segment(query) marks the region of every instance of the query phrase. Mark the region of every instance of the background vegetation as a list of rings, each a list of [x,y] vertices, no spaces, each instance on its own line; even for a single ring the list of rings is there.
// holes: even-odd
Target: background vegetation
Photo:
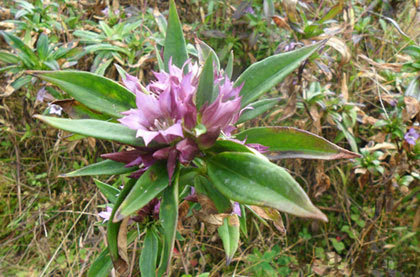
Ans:
[[[222,64],[226,64],[231,51],[235,52],[234,77],[251,63],[273,54],[288,51],[314,41],[330,38],[325,47],[270,93],[279,99],[273,111],[253,121],[251,125],[274,125],[293,126],[313,132],[364,156],[352,161],[323,162],[306,160],[285,160],[281,162],[301,184],[313,201],[330,218],[327,224],[285,215],[258,214],[266,219],[265,223],[253,215],[248,217],[248,237],[242,236],[239,251],[230,266],[226,266],[222,246],[212,228],[201,223],[193,216],[185,216],[179,226],[180,235],[176,243],[177,250],[171,271],[173,276],[195,276],[204,273],[214,276],[298,276],[302,275],[337,276],[363,275],[386,276],[419,276],[419,251],[420,198],[419,171],[420,145],[411,139],[419,132],[420,66],[420,1],[297,1],[184,0],[176,2],[187,40],[192,44],[197,37],[215,48]],[[127,0],[113,1],[73,1],[67,0],[41,1],[5,0],[0,8],[0,83],[0,276],[84,276],[92,262],[103,247],[105,234],[98,213],[104,210],[105,199],[97,189],[91,178],[58,178],[61,174],[97,161],[100,154],[114,151],[114,145],[93,139],[74,140],[69,134],[49,127],[32,118],[33,114],[56,112],[61,109],[70,116],[77,105],[56,89],[27,74],[29,70],[76,69],[90,71],[118,80],[118,65],[147,83],[156,67],[156,59],[152,53],[154,46],[163,42],[168,5],[166,1]]]

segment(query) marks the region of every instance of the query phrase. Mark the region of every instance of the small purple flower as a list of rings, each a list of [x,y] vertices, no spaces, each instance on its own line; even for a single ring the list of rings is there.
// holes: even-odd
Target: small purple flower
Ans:
[[[103,222],[104,222],[108,221],[110,217],[112,212],[112,208],[108,206],[106,207],[106,211],[103,211],[98,214],[98,216],[104,219]]]
[[[416,145],[416,141],[420,136],[414,128],[410,128],[410,129],[404,136],[405,141],[409,144],[414,145]]]
[[[241,211],[240,206],[238,202],[234,202],[233,207],[233,214],[238,214],[236,215],[241,216]]]

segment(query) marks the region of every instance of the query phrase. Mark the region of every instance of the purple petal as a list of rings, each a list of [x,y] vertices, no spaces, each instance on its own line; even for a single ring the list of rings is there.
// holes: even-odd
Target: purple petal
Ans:
[[[142,93],[141,91],[141,87],[140,87],[138,78],[134,76],[127,73],[125,77],[125,79],[123,79],[123,83],[127,89],[128,89],[134,93]]]
[[[176,145],[176,149],[180,152],[179,159],[181,163],[185,164],[190,162],[195,156],[198,153],[199,149],[197,145],[192,139],[188,138],[181,141]]]
[[[164,130],[159,131],[166,143],[170,143],[171,142],[178,137],[184,137],[181,123],[177,123]]]
[[[141,137],[144,141],[146,146],[155,138],[159,135],[159,131],[150,131],[143,129],[138,129],[136,135],[136,137]]]
[[[130,163],[138,158],[142,152],[137,150],[133,150],[129,151],[124,151],[111,153],[103,154],[101,156],[102,158],[109,159],[114,161],[123,163],[127,164]]]

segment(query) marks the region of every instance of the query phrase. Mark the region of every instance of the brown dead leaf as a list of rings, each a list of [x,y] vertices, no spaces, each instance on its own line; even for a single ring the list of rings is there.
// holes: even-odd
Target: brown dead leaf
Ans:
[[[368,57],[362,54],[360,54],[357,56],[366,61],[371,65],[379,69],[380,70],[389,70],[395,72],[400,72],[401,70],[402,64],[386,63],[378,63],[374,61]]]
[[[396,145],[392,143],[384,142],[383,142],[370,147],[365,147],[364,149],[370,152],[372,152],[378,150],[393,150],[397,149]]]
[[[348,96],[349,98],[348,91],[347,81],[347,77],[346,73],[343,73],[342,79],[341,82],[341,95],[344,101],[347,102],[348,102]]]
[[[330,183],[330,178],[325,174],[324,163],[323,161],[319,161],[316,167],[315,173],[315,177],[316,181],[314,188],[314,197],[316,198],[320,196],[326,191],[329,189],[331,182]]]
[[[377,121],[378,119],[375,118],[371,116],[366,115],[366,113],[362,110],[357,107],[356,106],[357,111],[357,115],[359,120],[360,121],[364,124],[374,125]]]
[[[121,258],[128,264],[129,259],[128,261],[127,244],[127,239],[128,223],[130,219],[130,217],[127,217],[123,219],[119,228],[118,235],[118,253]]]
[[[403,111],[403,119],[406,121],[410,120],[416,116],[419,113],[420,109],[420,104],[418,100],[413,97],[409,96],[405,96],[407,97],[404,97],[405,108]]]
[[[201,194],[197,194],[197,199],[202,208],[200,211],[204,213],[209,215],[212,214],[217,214],[218,212],[218,211],[215,205],[211,199],[205,195]]]
[[[283,222],[280,212],[277,210],[272,208],[255,206],[250,206],[250,207],[257,215],[266,220],[267,220],[271,221],[277,230],[284,235],[285,233],[286,235],[286,229]]]
[[[311,268],[312,268],[312,271],[318,275],[323,276],[325,276],[325,274],[328,268],[328,265],[325,265],[322,260],[316,259],[315,259]]]
[[[271,17],[275,23],[279,28],[281,28],[289,30],[290,28],[289,24],[287,22],[287,18],[284,18],[277,15],[275,15]]]

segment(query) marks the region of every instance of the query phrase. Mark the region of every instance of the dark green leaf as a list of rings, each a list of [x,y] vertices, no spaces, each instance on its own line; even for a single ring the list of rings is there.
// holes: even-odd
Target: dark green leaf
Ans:
[[[107,247],[95,260],[91,265],[87,274],[88,277],[108,276],[110,272],[113,267],[112,261]]]
[[[225,71],[226,75],[230,78],[232,78],[233,68],[234,59],[234,55],[233,51],[231,51],[229,57],[227,65]]]
[[[117,162],[110,160],[106,160],[89,165],[80,169],[61,175],[60,177],[73,177],[84,176],[107,175],[113,175],[122,174],[126,173],[131,172],[137,169],[136,167],[126,168],[125,164]]]
[[[112,186],[100,181],[101,180],[94,179],[94,181],[97,186],[101,192],[106,198],[110,203],[115,204],[116,200],[117,202],[118,195],[120,192],[120,190]]]
[[[308,197],[299,185],[286,170],[274,164],[249,153],[239,153],[225,152],[217,155],[208,160],[208,172],[210,179],[218,190],[227,197],[242,204],[265,206],[272,207],[284,212],[290,213],[297,216],[314,218],[327,221],[326,216],[318,209],[313,205]]]
[[[258,143],[263,145],[269,147],[269,151],[274,152],[269,158],[277,159],[280,158],[296,158],[319,159],[323,159],[328,160],[346,158],[355,158],[359,156],[357,154],[342,148],[328,141],[321,137],[306,131],[290,127],[258,127],[243,131],[236,135],[237,139],[241,140],[246,139],[246,143]]]
[[[102,139],[111,140],[122,143],[135,146],[144,146],[144,141],[140,138],[136,138],[136,131],[129,128],[121,124],[108,122],[100,120],[90,119],[69,119],[38,115],[35,115],[35,117],[54,127],[70,132],[78,134],[97,138]]]
[[[197,110],[200,110],[201,106],[205,104],[205,103],[210,104],[216,99],[217,95],[217,90],[213,90],[214,78],[213,59],[212,55],[209,55],[205,63],[202,71],[200,77],[196,95],[196,100]]]
[[[0,61],[5,63],[12,64],[16,64],[20,62],[20,58],[15,55],[4,51],[0,51]]]
[[[238,217],[235,213],[224,218],[223,224],[218,228],[218,232],[223,244],[224,249],[226,254],[227,265],[229,265],[238,247],[239,241],[239,226],[240,226]]]
[[[39,37],[37,43],[37,47],[36,47],[38,55],[41,61],[46,59],[48,55],[49,43],[47,35],[46,36],[43,32]]]
[[[120,193],[116,202],[114,205],[112,212],[107,225],[107,238],[109,251],[114,265],[119,261],[118,244],[118,234],[121,222],[113,222],[114,217],[117,210],[121,204],[130,192],[133,187],[135,183],[135,179],[130,179],[129,182],[124,185],[124,187]]]
[[[178,223],[178,198],[179,176],[179,170],[174,175],[174,181],[163,193],[159,216],[161,223],[163,229],[164,239],[163,247],[158,272],[158,276],[164,275],[169,267],[174,246],[175,240],[177,221]]]
[[[170,0],[169,7],[169,14],[168,23],[164,47],[164,55],[165,71],[169,72],[168,71],[168,64],[171,57],[172,57],[172,63],[178,67],[181,68],[185,62],[188,58],[185,40],[183,34],[182,26],[177,13],[175,4],[174,0]]]
[[[42,71],[40,72],[35,72],[36,76],[57,86],[83,104],[92,109],[118,118],[122,117],[121,112],[126,111],[132,108],[136,107],[134,94],[119,84],[107,78],[87,72],[79,71]]]
[[[156,267],[158,247],[158,240],[153,227],[147,230],[139,262],[140,264],[140,269],[142,276],[147,277],[156,277]]]
[[[165,162],[158,162],[149,168],[137,181],[133,189],[120,206],[114,218],[115,221],[119,221],[140,209],[150,202],[154,198],[166,188],[169,184],[169,178],[167,173],[166,164]]]
[[[257,117],[258,116],[269,110],[275,106],[279,101],[281,99],[277,98],[272,98],[274,99],[264,99],[254,102],[248,105],[253,108],[251,109],[247,109],[243,111],[238,121],[237,120],[237,124],[239,124]]]
[[[38,60],[38,58],[34,53],[32,49],[24,43],[21,39],[17,37],[12,34],[1,31],[1,33],[6,41],[12,48],[17,49],[22,52],[25,56],[25,57],[31,64],[35,64]]]
[[[235,82],[235,86],[237,87],[244,83],[244,85],[240,93],[242,97],[242,107],[246,106],[250,103],[282,81],[283,79],[300,65],[302,61],[308,58],[325,43],[324,41],[293,51],[274,55],[253,64],[244,71]]]

